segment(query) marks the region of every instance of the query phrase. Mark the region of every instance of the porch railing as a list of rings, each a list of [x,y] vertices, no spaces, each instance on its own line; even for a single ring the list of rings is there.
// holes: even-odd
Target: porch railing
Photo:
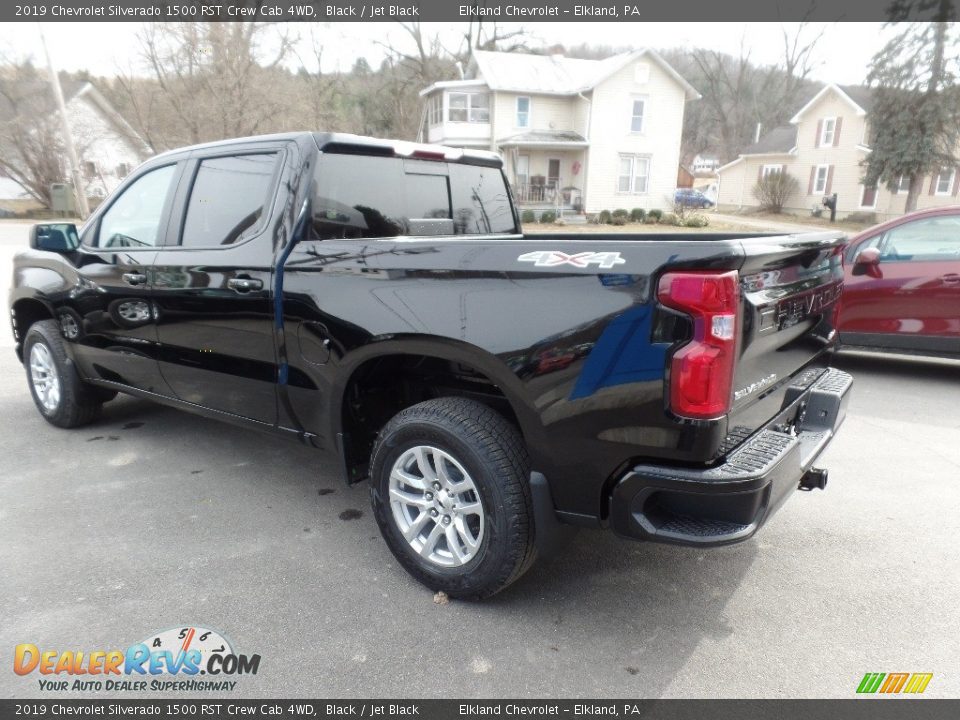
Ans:
[[[552,178],[540,177],[539,179],[535,178],[525,181],[521,179],[513,185],[518,202],[528,204],[563,205],[562,179],[558,177]]]

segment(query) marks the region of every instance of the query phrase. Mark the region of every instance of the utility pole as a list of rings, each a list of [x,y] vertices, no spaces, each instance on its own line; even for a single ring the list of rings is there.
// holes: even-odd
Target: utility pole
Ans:
[[[38,30],[48,66],[51,84],[61,118],[63,138],[71,168],[71,172],[77,203],[77,208],[81,220],[85,220],[89,214],[89,208],[78,159],[72,136],[59,78],[51,59],[42,29],[38,22]]]

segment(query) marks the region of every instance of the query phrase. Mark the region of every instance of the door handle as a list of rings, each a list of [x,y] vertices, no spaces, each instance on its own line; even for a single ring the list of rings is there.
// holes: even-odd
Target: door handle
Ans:
[[[960,274],[954,273],[948,273],[941,277],[942,282],[946,284],[960,284]]]
[[[255,290],[261,290],[263,286],[262,280],[258,279],[246,277],[237,277],[235,278],[230,278],[227,282],[227,286],[239,293],[246,293]]]
[[[129,284],[135,286],[146,283],[147,277],[143,273],[129,272],[122,275],[123,280]]]

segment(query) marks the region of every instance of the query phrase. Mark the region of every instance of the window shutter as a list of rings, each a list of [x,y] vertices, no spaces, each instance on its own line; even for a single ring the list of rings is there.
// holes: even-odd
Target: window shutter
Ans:
[[[823,120],[819,119],[817,126],[814,147],[820,147],[820,141],[822,136],[822,132]]]
[[[808,187],[808,196],[813,194],[814,185],[816,170],[816,166],[812,166],[810,172],[809,182]]]
[[[762,164],[758,167],[758,171],[757,180],[760,181],[763,179],[763,171],[764,167]]]
[[[957,196],[960,191],[960,167],[956,167],[954,171],[954,185],[952,191],[952,196]]]
[[[934,173],[931,177],[931,181],[928,194],[931,196],[935,195],[936,187],[938,183],[939,177],[939,173]]]
[[[835,126],[833,142],[833,146],[835,147],[839,146],[840,135],[842,124],[842,117],[837,117],[835,121]]]
[[[788,165],[785,164],[781,165],[781,169],[780,173],[785,175],[787,171],[787,166]]]
[[[824,194],[830,196],[832,188],[832,182],[834,170],[834,165],[828,166],[828,170]]]

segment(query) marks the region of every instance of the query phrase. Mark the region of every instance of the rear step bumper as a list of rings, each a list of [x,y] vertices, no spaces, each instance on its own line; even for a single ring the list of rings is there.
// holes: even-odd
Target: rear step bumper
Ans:
[[[612,528],[618,534],[636,539],[685,545],[712,546],[736,543],[750,538],[796,489],[823,488],[826,484],[826,471],[813,467],[813,463],[829,442],[844,419],[852,377],[841,370],[827,369],[809,388],[789,394],[790,402],[779,415],[729,455],[723,464],[703,469],[676,468],[650,465],[638,465],[624,475],[615,487],[610,500],[609,517]]]

